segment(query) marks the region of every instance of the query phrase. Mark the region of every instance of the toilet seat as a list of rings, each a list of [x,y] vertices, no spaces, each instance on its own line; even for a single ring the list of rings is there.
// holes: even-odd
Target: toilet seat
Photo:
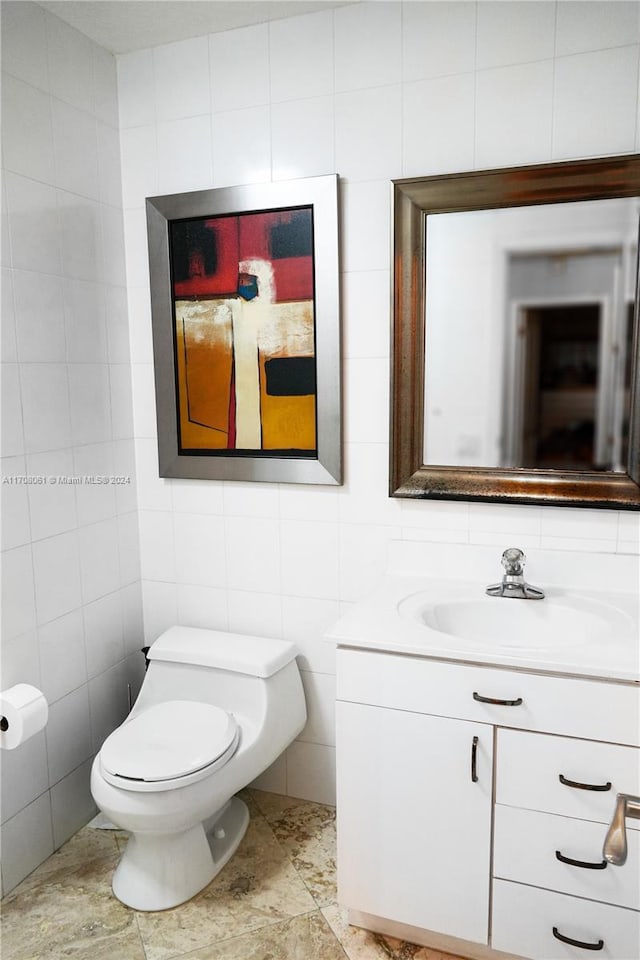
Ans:
[[[221,708],[210,704],[195,701],[173,700],[153,705],[120,726],[106,739],[99,754],[101,772],[106,781],[122,789],[137,791],[153,791],[177,788],[201,779],[225,764],[235,751],[239,742],[240,729],[234,716]]]

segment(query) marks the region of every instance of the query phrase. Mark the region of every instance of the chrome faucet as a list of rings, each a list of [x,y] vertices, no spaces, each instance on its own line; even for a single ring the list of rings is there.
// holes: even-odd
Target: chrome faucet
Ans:
[[[629,818],[640,819],[640,797],[622,793],[618,793],[615,811],[605,839],[603,850],[603,857],[607,862],[617,866],[622,866],[626,862],[627,854],[626,819]]]
[[[510,598],[538,600],[543,599],[545,595],[543,591],[526,583],[524,579],[523,570],[526,560],[525,554],[518,548],[508,548],[503,552],[501,562],[505,572],[501,583],[491,585],[486,588],[486,593],[490,596]]]

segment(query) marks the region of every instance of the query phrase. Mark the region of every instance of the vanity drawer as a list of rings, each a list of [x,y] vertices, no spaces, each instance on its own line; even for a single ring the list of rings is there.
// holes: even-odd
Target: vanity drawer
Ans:
[[[640,955],[640,913],[634,911],[496,879],[494,883],[492,943],[494,949],[539,960],[567,960],[572,957],[581,960],[597,950],[596,956],[605,960],[636,960]],[[589,946],[575,946],[558,939],[559,935]]]
[[[495,877],[541,887],[633,909],[640,909],[640,833],[628,831],[628,860],[620,867],[609,864],[603,859],[602,850],[608,825],[498,805],[495,810],[494,858],[493,873]],[[574,864],[566,863],[567,858],[579,862]],[[597,869],[579,864],[594,864]],[[557,852],[564,860],[558,859]]]
[[[614,811],[617,793],[622,792],[636,795],[640,793],[640,752],[639,748],[513,730],[499,729],[498,734],[496,792],[496,803],[607,823],[611,822]],[[628,819],[627,829],[640,829],[640,820]],[[605,790],[582,789],[579,784],[600,787],[611,786]],[[568,784],[560,780],[561,775]]]
[[[635,685],[546,676],[509,670],[447,662],[420,657],[340,647],[337,652],[337,699],[499,725],[626,744],[640,745],[640,686]],[[510,701],[515,705],[495,704],[479,701],[477,697]]]

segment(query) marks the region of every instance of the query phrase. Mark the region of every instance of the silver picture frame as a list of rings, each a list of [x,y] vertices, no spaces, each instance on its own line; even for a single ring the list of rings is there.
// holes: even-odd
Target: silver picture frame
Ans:
[[[146,199],[158,437],[159,473],[161,477],[340,485],[342,480],[341,385],[338,218],[338,179],[337,174],[303,179],[232,187],[153,197]],[[171,223],[229,216],[301,209],[312,208],[313,309],[315,342],[315,450],[299,455],[289,451],[245,450],[185,451],[180,442],[180,433],[176,327],[171,256]]]

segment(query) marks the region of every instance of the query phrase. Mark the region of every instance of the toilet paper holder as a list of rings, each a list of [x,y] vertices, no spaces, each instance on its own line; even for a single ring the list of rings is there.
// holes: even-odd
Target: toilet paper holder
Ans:
[[[41,690],[30,684],[20,683],[0,692],[0,748],[10,750],[14,749],[39,732],[45,727],[48,719],[48,706],[46,698]]]

